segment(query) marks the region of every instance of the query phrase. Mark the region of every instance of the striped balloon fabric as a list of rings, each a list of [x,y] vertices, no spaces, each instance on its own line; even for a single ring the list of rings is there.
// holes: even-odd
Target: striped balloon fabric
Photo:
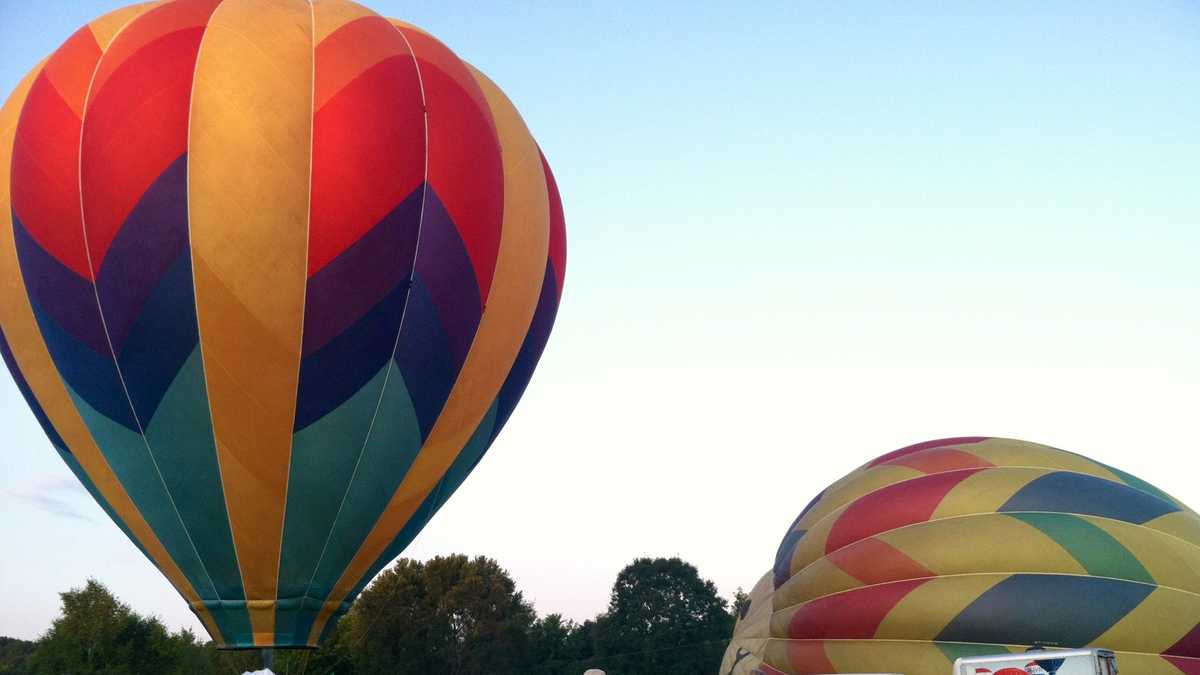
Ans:
[[[547,342],[562,290],[566,245],[561,205],[549,168],[515,108],[494,84],[427,33],[344,0],[166,0],[120,9],[80,29],[24,79],[0,112],[0,351],[55,448],[104,509],[182,594],[218,643],[227,647],[316,646],[368,581],[407,545],[475,466],[512,413]]]
[[[780,544],[772,575],[769,626],[761,651],[760,673],[898,672],[908,675],[948,675],[955,658],[1023,650],[1032,645],[1106,648],[1116,651],[1122,671],[1160,675],[1200,675],[1200,516],[1173,498],[1129,474],[1069,452],[1015,440],[982,437],[949,439],[914,445],[883,456],[832,484],[804,509]]]

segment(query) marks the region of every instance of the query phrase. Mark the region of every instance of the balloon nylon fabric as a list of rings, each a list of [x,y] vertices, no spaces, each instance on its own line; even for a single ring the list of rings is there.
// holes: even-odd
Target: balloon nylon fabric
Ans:
[[[1065,647],[1100,647],[1117,651],[1122,670],[1175,675],[1200,673],[1200,516],[1169,495],[1127,473],[1073,453],[1007,438],[953,438],[911,446],[881,457],[832,484],[806,507],[780,543],[769,585],[760,582],[751,595],[753,614],[739,623],[725,659],[732,672],[795,673],[872,672],[946,673],[958,657],[1023,650],[1035,643]],[[745,653],[735,668],[739,648]]]
[[[316,646],[370,578],[402,550],[476,465],[516,405],[547,342],[562,291],[566,234],[558,192],[548,166],[515,109],[497,87],[428,34],[345,0],[172,0],[121,9],[82,28],[23,81],[0,114],[0,244],[0,352],[55,448],[114,521],[170,580],[220,644],[231,647]]]

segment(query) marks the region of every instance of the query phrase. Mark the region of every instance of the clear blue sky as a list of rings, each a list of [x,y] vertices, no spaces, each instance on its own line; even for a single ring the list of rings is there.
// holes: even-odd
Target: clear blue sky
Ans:
[[[912,442],[952,435],[1010,435],[1075,450],[1137,474],[1199,508],[1200,271],[1200,8],[1189,2],[522,3],[376,2],[371,7],[427,28],[498,82],[520,108],[557,173],[568,217],[569,263],[559,323],[525,400],[484,462],[408,551],[417,558],[459,551],[499,558],[542,613],[557,611],[581,621],[603,609],[616,572],[636,555],[682,555],[728,594],[758,579],[791,519],[820,488],[871,457]],[[142,612],[160,614],[171,626],[196,625],[180,599],[89,500],[45,441],[8,377],[0,378],[0,427],[7,431],[0,485],[0,633],[30,638],[44,630],[57,608],[56,593],[94,574]],[[122,2],[0,0],[0,88],[8,93],[25,71],[82,23]]]

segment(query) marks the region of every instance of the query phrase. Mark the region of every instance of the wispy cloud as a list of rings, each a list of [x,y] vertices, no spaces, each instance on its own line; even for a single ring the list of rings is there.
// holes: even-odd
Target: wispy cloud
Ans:
[[[95,522],[94,518],[86,514],[80,506],[80,499],[91,499],[83,486],[71,479],[61,478],[53,478],[32,483],[26,490],[10,491],[10,495],[31,505],[35,508],[53,516],[88,522]]]

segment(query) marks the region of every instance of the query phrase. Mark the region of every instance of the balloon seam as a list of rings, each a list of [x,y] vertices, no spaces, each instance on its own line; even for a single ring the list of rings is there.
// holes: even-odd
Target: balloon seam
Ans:
[[[88,268],[92,277],[91,282],[100,320],[119,381],[132,415],[152,464],[179,523],[217,599],[221,599],[220,594],[176,505],[174,498],[166,484],[153,451],[146,437],[144,427],[134,406],[116,355],[98,291],[98,285],[89,245],[84,204],[82,176],[83,140],[92,88],[105,52],[135,20],[143,15],[139,14],[122,25],[102,51],[93,69],[83,103],[80,127],[79,147],[77,161],[77,180],[79,193],[80,223]]]
[[[361,463],[375,426],[392,373],[395,368],[395,359],[403,329],[414,282],[424,220],[429,177],[429,132],[427,103],[421,70],[416,54],[404,33],[393,25],[393,27],[404,41],[412,58],[417,77],[423,111],[425,150],[421,203],[418,216],[417,235],[405,298],[392,350],[389,357],[379,396],[351,475],[319,557],[302,598],[307,599],[319,599],[309,597],[314,581],[326,554],[333,535],[334,529],[341,516],[350,492],[361,467]],[[309,638],[309,642],[315,642],[314,635],[319,635],[319,630],[324,626],[314,622]],[[326,605],[333,594],[333,588],[324,598]]]
[[[483,89],[481,81],[486,81],[499,92],[501,98],[505,100],[513,109],[515,113],[515,108],[507,97],[502,91],[499,91],[499,87],[480,71],[464,61],[461,61],[481,89]],[[369,539],[371,534],[375,534],[376,529],[383,517],[389,513],[389,510],[400,491],[406,484],[402,481],[393,492],[386,508],[376,520],[368,537]],[[338,597],[345,598],[349,596],[354,587],[362,580],[362,576],[356,575],[356,579],[355,583],[350,585],[345,591],[341,592]],[[461,369],[456,376],[454,384],[449,397],[454,397],[454,391],[457,390],[459,383],[463,381],[463,372]],[[475,427],[478,431],[478,426],[487,416],[491,407],[496,402],[494,397],[488,407],[484,409]],[[440,483],[441,479],[440,477],[437,482],[426,492],[422,500],[423,504],[434,493]],[[467,360],[469,360],[479,338],[479,331],[477,330],[472,339],[471,346],[467,353]],[[513,354],[513,360],[508,367],[510,373],[512,367],[520,353],[520,348],[523,341],[519,341]],[[364,565],[363,575],[369,573],[371,568],[378,562],[378,557]],[[342,577],[338,580],[339,582],[346,581],[346,576],[349,572],[351,567],[353,567],[353,559],[350,566],[342,573]],[[454,454],[454,460],[453,458],[448,466],[453,466],[453,463],[462,452],[463,448],[461,446]],[[490,101],[487,101],[488,107],[488,111],[494,121],[495,119],[495,113]],[[534,304],[530,312],[530,322],[536,314],[536,298]],[[504,145],[500,141],[498,135],[498,144],[502,158],[504,155]],[[386,554],[389,544],[385,544],[379,555],[381,557]],[[496,394],[498,396],[503,386],[504,378],[502,378],[498,386]],[[485,303],[481,316],[486,315],[487,308]],[[536,143],[530,134],[530,140],[536,150]],[[492,280],[494,284],[497,272],[494,269]],[[416,506],[413,510],[409,517],[413,515],[420,506]],[[538,171],[544,171],[539,162],[538,167]],[[435,422],[433,429],[436,430],[439,424]],[[524,128],[524,122],[520,121],[523,128]],[[335,584],[334,592],[337,590],[336,583]],[[527,128],[525,128],[526,133],[529,133]],[[426,447],[423,443],[422,450]],[[506,208],[509,206],[506,200]],[[444,413],[445,407],[444,405],[442,411]],[[439,413],[439,423],[441,413]],[[486,100],[486,91],[484,94]],[[507,181],[507,175],[504,180]],[[362,552],[360,547],[359,553]],[[520,164],[515,165],[520,167]],[[504,247],[502,242],[501,247]],[[355,558],[359,557],[356,554]],[[518,120],[520,119],[518,113]],[[539,287],[541,282],[539,281]]]
[[[119,527],[123,525],[128,534],[144,555],[155,567],[161,569],[160,562],[171,566],[178,574],[179,586],[168,571],[163,570],[167,581],[191,604],[191,597],[200,598],[197,592],[149,525],[140,509],[116,474],[85,422],[80,418],[82,430],[95,448],[96,468],[102,468],[112,480],[112,496],[119,498],[115,501],[107,495],[96,477],[80,462],[80,468],[96,486],[97,492],[109,506]],[[57,376],[54,380],[67,392],[65,380],[51,357],[47,354]],[[39,72],[31,77],[39,76],[50,58],[45,58],[34,67]],[[15,273],[23,288],[25,287],[23,272],[18,262]],[[32,317],[32,309],[26,296],[22,304]],[[150,549],[160,550],[163,557],[161,561],[150,553]],[[117,502],[127,503],[129,510],[124,513]],[[143,529],[149,538],[145,539],[135,533]],[[44,337],[35,322],[34,328],[39,336]],[[215,628],[215,624],[211,625],[199,617],[206,627]],[[21,359],[14,354],[14,358],[19,363]],[[79,417],[79,410],[75,407],[75,414]],[[131,23],[136,16],[129,19]],[[71,449],[70,454],[76,453]]]

